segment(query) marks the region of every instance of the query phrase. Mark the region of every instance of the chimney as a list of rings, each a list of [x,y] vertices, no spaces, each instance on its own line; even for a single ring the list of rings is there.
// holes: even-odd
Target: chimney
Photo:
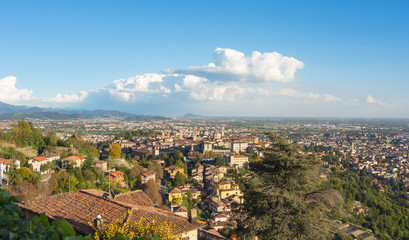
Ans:
[[[98,228],[102,227],[103,223],[103,219],[101,215],[97,215],[95,219],[94,220],[94,227],[97,228]]]
[[[189,219],[191,223],[196,223],[197,219],[197,210],[194,208],[190,210],[190,217]]]

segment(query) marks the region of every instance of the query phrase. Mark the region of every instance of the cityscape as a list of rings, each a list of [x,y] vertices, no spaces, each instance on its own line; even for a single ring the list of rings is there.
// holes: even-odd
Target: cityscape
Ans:
[[[123,240],[258,240],[291,239],[372,240],[409,239],[409,39],[409,3],[402,1],[228,1],[48,1],[6,1],[0,1],[0,155],[0,239]]]

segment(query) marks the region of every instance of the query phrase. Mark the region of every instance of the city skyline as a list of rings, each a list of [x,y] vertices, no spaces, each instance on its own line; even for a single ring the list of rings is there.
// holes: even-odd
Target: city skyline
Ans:
[[[196,3],[179,1],[177,5],[167,2],[135,3],[128,0],[119,4],[104,2],[77,2],[57,3],[50,1],[28,2],[0,2],[0,26],[3,36],[0,40],[0,101],[15,105],[91,109],[111,109],[140,114],[176,115],[188,112],[210,116],[331,117],[358,117],[409,118],[408,78],[409,28],[406,23],[409,19],[407,15],[408,4],[400,2],[389,3],[374,1],[329,3],[324,1],[304,2],[300,1],[282,2],[237,3],[232,1]]]

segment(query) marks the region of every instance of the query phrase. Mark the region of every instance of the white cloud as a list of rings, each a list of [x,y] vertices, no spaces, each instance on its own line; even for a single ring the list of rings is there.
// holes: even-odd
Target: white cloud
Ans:
[[[325,102],[337,102],[341,101],[341,99],[330,94],[323,94],[322,97]]]
[[[376,100],[370,95],[368,95],[366,99],[366,103],[370,104],[374,104],[384,107],[386,107],[390,106],[388,103],[377,100]]]
[[[242,88],[233,83],[229,83],[209,82],[206,78],[190,75],[186,75],[183,79],[183,89],[190,93],[190,97],[197,100],[203,100],[224,101],[228,101],[232,102],[240,98],[244,97],[247,92],[249,92],[249,89]]]
[[[183,90],[183,88],[177,84],[174,85],[175,91],[175,92],[179,93],[177,92],[182,92]]]
[[[161,74],[151,73],[147,73],[142,75],[138,75],[125,79],[114,80],[113,82],[114,88],[109,88],[108,90],[110,94],[121,99],[125,101],[135,101],[138,97],[138,95],[142,96],[142,93],[163,93],[166,95],[171,93],[171,90],[162,85],[163,79],[167,75]]]
[[[64,94],[58,93],[54,99],[51,100],[54,101],[58,103],[67,103],[82,102],[88,95],[89,94],[85,91],[81,91],[77,94]]]
[[[1,102],[10,103],[15,103],[23,101],[32,99],[33,90],[23,89],[19,89],[15,87],[17,81],[15,76],[8,76],[0,80],[0,100]]]
[[[303,68],[304,64],[300,61],[292,57],[284,56],[276,52],[261,53],[257,51],[248,56],[241,52],[233,49],[223,48],[217,48],[213,53],[215,61],[204,66],[193,66],[181,69],[171,70],[173,69],[163,70],[167,73],[173,73],[194,75],[207,78],[212,81],[235,81],[276,82],[288,82],[294,80],[294,75],[297,70]]]

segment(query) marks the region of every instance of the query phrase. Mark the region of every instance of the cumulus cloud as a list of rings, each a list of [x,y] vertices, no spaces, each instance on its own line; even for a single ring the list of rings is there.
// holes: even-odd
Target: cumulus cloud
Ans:
[[[162,97],[166,97],[180,95],[180,97],[187,96],[194,100],[227,101],[232,102],[243,97],[252,90],[238,86],[235,82],[213,82],[208,80],[207,78],[193,75],[177,74],[178,75],[172,74],[167,75],[150,73],[151,74],[139,75],[126,79],[115,80],[112,87],[107,89],[110,94],[126,102],[133,101],[141,101],[145,98],[159,93]]]
[[[271,52],[261,53],[257,51],[252,52],[252,54],[248,56],[241,52],[233,49],[223,48],[217,48],[214,52],[214,62],[208,64],[204,66],[193,66],[181,69],[168,69],[163,71],[166,73],[183,74],[194,75],[204,77],[212,81],[243,81],[266,82],[288,82],[294,80],[294,75],[297,70],[303,68],[304,64],[300,61],[292,57],[284,56],[276,52]]]
[[[16,88],[16,84],[17,80],[16,77],[12,76],[8,76],[0,80],[0,101],[3,102],[10,103],[14,103],[32,99],[33,92],[32,90],[24,89],[20,89]]]
[[[77,94],[64,94],[58,93],[55,98],[52,99],[52,101],[54,101],[58,103],[70,103],[81,102],[88,96],[88,92],[84,91],[81,91]]]
[[[309,103],[317,101],[331,103],[338,102],[342,100],[334,95],[298,91],[291,88],[284,88],[274,89],[273,84],[279,82],[286,83],[294,80],[296,71],[305,67],[302,62],[292,57],[284,56],[276,52],[261,52],[255,51],[248,55],[236,50],[227,48],[216,48],[213,53],[214,61],[203,66],[194,66],[178,69],[171,69],[165,70],[161,73],[148,73],[115,80],[108,86],[71,94],[58,93],[54,98],[34,98],[43,102],[64,103],[81,103],[81,105],[92,104],[96,106],[102,102],[113,105],[117,104],[129,106],[142,106],[151,102],[160,103],[166,105],[171,103],[179,107],[186,105],[204,106],[210,104],[225,106],[237,101],[244,103],[271,104],[277,100],[277,96],[300,99]],[[31,98],[32,92],[26,89],[15,89],[15,77],[0,79],[0,100],[8,97],[17,101]],[[382,103],[377,101],[377,105]]]
[[[190,97],[196,100],[228,101],[232,102],[245,96],[250,90],[245,88],[240,87],[236,84],[230,83],[210,82],[207,78],[190,75],[185,75],[183,77],[181,85],[175,83],[175,92],[188,92]]]
[[[366,103],[370,104],[374,104],[379,106],[386,107],[391,106],[388,103],[377,100],[376,100],[370,95],[368,95],[366,99]]]
[[[143,95],[143,93],[162,93],[166,95],[171,93],[170,89],[162,85],[163,79],[167,75],[161,74],[151,73],[147,73],[142,75],[138,75],[125,79],[113,80],[113,88],[109,88],[108,90],[110,94],[119,98],[125,101],[135,101],[138,97]]]

